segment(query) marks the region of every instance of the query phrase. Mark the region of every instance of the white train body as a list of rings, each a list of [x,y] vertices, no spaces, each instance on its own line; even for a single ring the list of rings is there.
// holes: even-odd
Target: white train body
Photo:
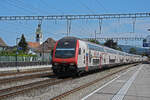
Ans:
[[[130,54],[116,50],[103,46],[99,45],[86,41],[82,40],[72,37],[66,37],[64,38],[63,38],[56,43],[53,54],[53,64],[52,68],[54,72],[54,73],[58,74],[63,73],[77,73],[85,71],[87,71],[104,68],[105,67],[109,67],[126,64],[132,63],[139,62],[147,60],[147,57],[143,57],[139,55],[136,55]],[[68,54],[68,58],[67,56]]]

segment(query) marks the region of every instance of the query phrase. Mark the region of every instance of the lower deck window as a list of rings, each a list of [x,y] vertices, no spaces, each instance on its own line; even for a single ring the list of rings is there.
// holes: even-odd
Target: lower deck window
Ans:
[[[58,58],[71,58],[75,56],[75,49],[73,48],[57,48],[55,53],[55,57]]]
[[[93,59],[93,64],[96,65],[94,64],[99,64],[100,60],[98,59]]]

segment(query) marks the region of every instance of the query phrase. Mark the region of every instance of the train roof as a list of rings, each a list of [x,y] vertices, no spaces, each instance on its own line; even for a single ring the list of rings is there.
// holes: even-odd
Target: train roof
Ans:
[[[64,37],[59,40],[61,40],[65,39],[70,40],[75,39],[73,40],[78,40],[80,39],[76,37],[72,37],[68,36],[69,37]]]
[[[71,36],[73,37],[69,36],[68,37],[64,37],[61,39],[59,40],[65,39],[70,40],[74,39],[75,40],[81,40],[87,42],[85,43],[93,44],[93,45],[105,48],[106,52],[109,52],[117,54],[118,52],[121,56],[122,55],[130,56],[141,57],[140,55],[131,54],[117,50],[104,46],[99,44],[93,43],[89,41],[85,40],[75,37]]]

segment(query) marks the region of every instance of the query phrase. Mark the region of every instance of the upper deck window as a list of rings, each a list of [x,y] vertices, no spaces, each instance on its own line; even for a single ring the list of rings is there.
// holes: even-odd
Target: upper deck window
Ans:
[[[104,52],[104,48],[102,47],[90,44],[88,44],[88,48],[91,50],[94,50]]]
[[[73,48],[57,48],[55,53],[55,57],[58,58],[71,58],[75,56],[75,49]]]

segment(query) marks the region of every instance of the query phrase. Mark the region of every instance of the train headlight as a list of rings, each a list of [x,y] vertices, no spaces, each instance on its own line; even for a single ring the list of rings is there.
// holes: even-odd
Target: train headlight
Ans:
[[[74,63],[70,63],[71,66],[76,65]]]
[[[58,65],[58,63],[54,63],[54,65]]]

